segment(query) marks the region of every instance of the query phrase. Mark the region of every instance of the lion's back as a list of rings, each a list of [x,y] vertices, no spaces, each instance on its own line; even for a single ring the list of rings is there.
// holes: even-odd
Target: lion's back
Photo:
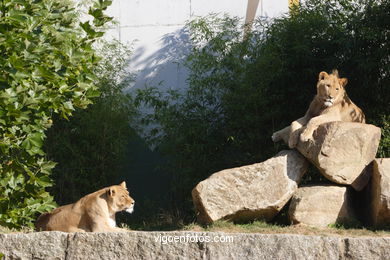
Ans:
[[[342,121],[353,122],[365,123],[365,116],[362,110],[356,105],[351,101],[349,100],[347,106],[341,106],[340,113],[342,117]]]
[[[66,225],[68,221],[69,223],[70,216],[72,213],[72,208],[74,204],[69,204],[57,208],[50,212],[44,213],[40,215],[35,223],[35,227],[37,231],[44,231],[61,230],[63,225]]]

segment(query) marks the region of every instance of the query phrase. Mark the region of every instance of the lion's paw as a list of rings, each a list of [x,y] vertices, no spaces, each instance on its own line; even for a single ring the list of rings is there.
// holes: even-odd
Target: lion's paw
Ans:
[[[314,142],[314,140],[311,134],[308,134],[304,132],[304,134],[303,132],[300,136],[300,141],[302,142],[306,142],[311,141],[309,142]]]
[[[296,147],[298,142],[297,143],[297,138],[290,138],[288,144],[289,148],[292,149]]]
[[[288,143],[289,148],[292,149],[296,147],[298,143],[299,137],[299,132],[300,131],[296,130],[292,132],[289,138]]]
[[[279,134],[277,133],[279,132],[275,132],[275,134],[274,132],[271,138],[273,142],[277,142],[281,140],[281,138]]]

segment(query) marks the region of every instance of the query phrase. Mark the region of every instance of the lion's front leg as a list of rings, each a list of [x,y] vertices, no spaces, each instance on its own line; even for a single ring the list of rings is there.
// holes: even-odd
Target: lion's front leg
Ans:
[[[314,131],[319,127],[319,125],[329,122],[338,121],[342,120],[338,114],[328,114],[326,115],[322,115],[312,118],[308,123],[306,129],[302,132],[300,136],[300,140],[301,142],[314,141],[313,136]]]
[[[306,116],[301,118],[300,118],[297,120],[292,122],[291,125],[290,129],[290,133],[288,141],[289,148],[293,149],[294,148],[296,147],[299,139],[299,136],[302,131],[301,131],[303,126],[307,123],[308,120]]]
[[[125,229],[114,226],[115,227],[111,226],[107,218],[101,217],[96,217],[93,219],[92,228],[91,226],[92,232],[129,232],[130,230]]]
[[[292,149],[296,147],[298,143],[299,137],[299,135],[301,131],[298,129],[294,131],[291,131],[291,133],[288,141],[288,145],[290,149]]]
[[[291,149],[295,148],[298,142],[302,127],[308,122],[307,116],[303,117],[298,119],[294,121],[290,124],[290,126],[283,128],[283,129],[276,132],[272,135],[272,140],[275,142],[282,140],[287,144],[288,144]]]
[[[116,227],[109,227],[111,228],[107,229],[107,232],[130,232],[132,231],[127,229]]]
[[[300,136],[300,140],[301,142],[314,141],[313,136],[314,130],[319,126],[315,126],[313,125],[309,127],[308,127],[302,132]]]
[[[94,225],[92,229],[92,232],[129,232],[129,230],[124,229],[117,227],[112,227],[107,224],[103,223],[99,223],[99,224]]]
[[[69,227],[67,232],[87,232],[85,230],[77,227]]]

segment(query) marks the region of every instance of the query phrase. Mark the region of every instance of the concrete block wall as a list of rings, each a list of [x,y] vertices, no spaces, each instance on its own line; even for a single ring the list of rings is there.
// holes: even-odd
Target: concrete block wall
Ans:
[[[117,26],[108,31],[106,38],[113,38],[117,39],[126,44],[132,44],[134,50],[133,57],[130,62],[130,70],[137,73],[136,83],[128,88],[143,88],[147,85],[152,86],[157,86],[164,89],[170,88],[179,89],[186,87],[186,80],[188,73],[183,67],[179,65],[184,59],[189,49],[187,33],[182,29],[187,21],[197,16],[203,16],[213,13],[227,14],[244,18],[247,6],[247,0],[114,0],[112,6],[108,9],[108,14],[114,17],[117,22]],[[288,11],[288,0],[260,0],[259,5],[256,16],[276,17]]]

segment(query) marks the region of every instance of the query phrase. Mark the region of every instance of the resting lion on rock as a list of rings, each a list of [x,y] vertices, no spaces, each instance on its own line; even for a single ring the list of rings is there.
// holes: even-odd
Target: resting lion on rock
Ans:
[[[75,203],[66,205],[55,209],[51,212],[42,214],[36,221],[35,226],[38,231],[52,231],[75,232],[123,232],[127,230],[116,227],[115,213],[120,211],[133,212],[135,201],[130,197],[126,187],[126,183],[122,182],[121,184],[108,187],[87,195],[83,197]]]
[[[303,142],[311,140],[313,142],[313,133],[320,124],[335,121],[356,122],[365,123],[365,116],[361,109],[352,102],[345,91],[345,87],[347,83],[347,78],[339,78],[338,70],[333,70],[331,75],[323,71],[319,73],[319,77],[317,85],[317,93],[310,105],[304,117],[298,119],[292,122],[290,126],[276,132],[272,136],[272,140],[275,142],[282,140],[288,140],[288,144],[290,148],[295,148],[299,140]]]

